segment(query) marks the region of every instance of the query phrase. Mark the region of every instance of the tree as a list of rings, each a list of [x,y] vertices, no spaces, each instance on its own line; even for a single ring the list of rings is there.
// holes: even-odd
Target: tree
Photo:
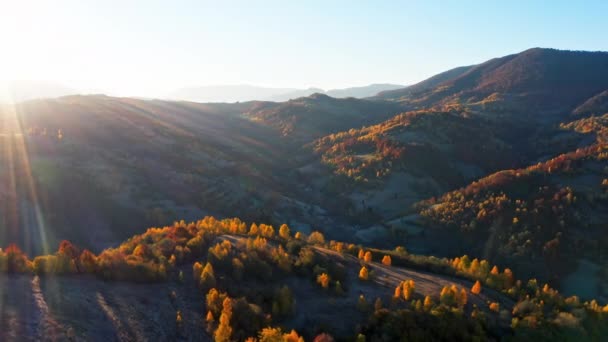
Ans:
[[[364,259],[365,253],[366,252],[362,249],[359,249],[358,256],[359,259]]]
[[[432,308],[434,304],[432,299],[431,297],[427,295],[424,300],[423,304],[424,310],[428,311]]]
[[[382,260],[382,264],[386,265],[387,266],[391,266],[392,262],[391,257],[389,255],[385,255]]]
[[[222,311],[219,320],[219,325],[217,329],[214,334],[214,340],[217,342],[229,342],[232,334],[232,327],[230,326],[230,322],[232,315],[232,302],[230,298],[226,297],[223,302],[222,307]]]
[[[254,223],[252,223],[252,224],[249,231],[249,235],[254,236],[259,234],[259,230],[258,226]]]
[[[262,329],[262,330],[259,334],[259,342],[284,342],[283,335],[281,328],[274,328],[269,327]]]
[[[500,307],[499,303],[495,302],[492,302],[491,304],[490,302],[489,309],[494,312],[499,312],[500,308]]]
[[[478,259],[476,258],[470,263],[469,273],[476,276],[480,269],[480,263]]]
[[[478,295],[481,291],[481,284],[478,279],[471,289],[471,293]]]
[[[290,239],[290,231],[289,227],[285,224],[282,224],[279,229],[279,235],[282,239],[286,240]]]
[[[403,294],[404,299],[409,301],[412,297],[415,290],[415,283],[412,279],[402,282]]]
[[[78,268],[79,272],[84,273],[93,273],[96,271],[97,267],[97,258],[93,253],[88,250],[84,249],[86,250],[83,250],[78,260]]]
[[[327,289],[329,285],[330,279],[330,278],[327,273],[323,273],[317,276],[317,283],[318,283],[323,287],[321,288]]]
[[[216,283],[216,279],[214,273],[213,267],[212,267],[211,263],[207,262],[204,268],[203,268],[200,280],[200,285],[204,288],[210,288],[215,287]]]
[[[340,281],[336,281],[335,286],[335,291],[337,295],[340,295],[344,294],[344,291],[341,285]]]
[[[308,239],[308,242],[312,244],[323,244],[325,243],[325,239],[323,234],[317,231],[315,231],[311,233]]]
[[[400,299],[402,296],[402,284],[399,284],[395,289],[393,297],[396,299]]]
[[[467,303],[468,302],[467,293],[464,287],[463,289],[462,287],[459,298],[459,302],[460,306],[465,306]]]
[[[364,261],[368,263],[370,263],[372,260],[372,253],[369,251],[367,251],[364,256]]]
[[[203,265],[199,262],[195,262],[193,265],[193,277],[196,283],[199,284],[200,284],[200,280],[203,270]]]
[[[58,250],[58,254],[62,254],[70,258],[70,259],[74,259],[77,258],[80,253],[78,249],[69,241],[66,240],[62,240],[60,244]]]
[[[514,280],[513,272],[509,268],[505,268],[503,272],[504,276],[504,282],[503,286],[506,288],[511,288],[509,287],[513,286]]]
[[[290,333],[285,333],[283,336],[283,341],[286,342],[304,342],[304,341],[303,337],[299,336],[299,335],[296,331],[292,329]]]
[[[359,274],[359,278],[362,280],[368,280],[369,278],[369,274],[368,270],[364,265],[360,270]]]

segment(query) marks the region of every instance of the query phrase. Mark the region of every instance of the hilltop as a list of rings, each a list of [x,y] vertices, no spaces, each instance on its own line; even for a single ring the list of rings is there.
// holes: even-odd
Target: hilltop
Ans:
[[[242,340],[257,335],[263,340],[278,339],[298,341],[329,333],[339,339],[370,339],[407,337],[427,339],[494,340],[503,337],[521,340],[542,336],[560,339],[577,336],[593,340],[606,333],[605,314],[608,306],[602,307],[595,301],[582,302],[576,297],[564,297],[547,285],[542,286],[534,279],[524,282],[516,279],[510,269],[501,270],[487,261],[466,256],[446,259],[410,254],[401,246],[391,251],[327,240],[318,231],[305,236],[283,224],[278,229],[266,224],[253,224],[249,227],[238,219],[217,220],[211,217],[188,224],[182,221],[163,228],[152,228],[96,255],[63,241],[55,254],[39,256],[31,260],[14,245],[0,252],[0,281],[15,294],[0,308],[3,327],[0,336],[4,339],[26,334],[35,338],[103,340],[162,339],[185,340]],[[16,296],[25,299],[18,304],[10,299]]]

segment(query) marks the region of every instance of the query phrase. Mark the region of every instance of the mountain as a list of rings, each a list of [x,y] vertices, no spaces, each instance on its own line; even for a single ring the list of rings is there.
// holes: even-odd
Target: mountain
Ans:
[[[381,92],[388,91],[395,89],[405,88],[403,85],[391,84],[372,84],[366,86],[346,88],[342,89],[332,89],[325,92],[326,95],[337,98],[345,98],[349,97],[362,98],[371,97]]]
[[[569,114],[577,107],[590,98],[608,89],[608,52],[565,51],[549,49],[534,48],[515,54],[493,59],[478,65],[456,71],[457,76],[444,81],[431,88],[410,94],[392,93],[385,94],[384,98],[404,102],[417,107],[448,106],[465,106],[480,112],[488,109],[505,113],[528,113],[535,112],[535,116],[542,118],[553,115],[561,116]]]
[[[465,66],[461,67],[457,67],[433,76],[427,79],[413,85],[392,90],[385,90],[377,93],[376,96],[383,99],[393,99],[393,100],[402,98],[408,95],[416,94],[436,87],[440,84],[458,77],[473,68],[475,66]]]
[[[382,91],[400,88],[404,86],[389,84],[372,84],[367,86],[328,90],[328,91],[318,88],[297,89],[293,88],[273,88],[245,85],[225,85],[211,86],[189,87],[180,89],[168,95],[168,99],[182,100],[198,102],[242,102],[258,100],[259,101],[265,101],[282,102],[309,96],[316,93],[325,94],[332,97],[339,98],[345,98],[350,97],[361,98],[370,97]]]
[[[76,94],[79,92],[78,91],[57,83],[37,81],[12,81],[14,82],[9,82],[5,85],[5,89],[0,89],[0,103],[10,103],[23,101],[32,99],[47,98],[52,98],[69,95]]]
[[[290,93],[298,91],[298,89],[290,88],[276,88],[247,85],[218,85],[214,86],[198,86],[181,88],[167,95],[167,99],[172,99],[199,102],[240,102],[258,100],[265,100],[274,98],[283,94]]]
[[[507,264],[520,273],[567,287],[569,276],[583,259],[598,268],[603,259],[594,245],[606,238],[598,224],[604,221],[601,183],[605,152],[605,101],[607,53],[531,49],[518,54],[497,58],[478,65],[448,72],[413,86],[418,91],[404,90],[382,93],[373,99],[383,98],[400,104],[405,108],[402,113],[377,124],[337,132],[318,139],[310,146],[334,175],[333,187],[351,199],[354,213],[368,212],[377,222],[360,228],[355,236],[375,245],[396,238],[406,239],[406,248],[419,252],[450,256],[469,251],[498,263]],[[534,177],[520,177],[490,190],[469,194],[467,188],[478,188],[477,183],[530,172]],[[575,206],[557,205],[564,195],[579,198]],[[518,205],[539,214],[520,217],[514,213]],[[480,220],[478,214],[484,208],[497,214],[492,219]],[[555,265],[552,258],[555,254],[567,258],[570,262]],[[573,158],[565,172],[560,172],[555,165]],[[546,213],[543,208],[552,206],[553,213]],[[528,244],[523,251],[515,251],[524,244]],[[554,249],[556,238],[562,242]],[[516,215],[520,223],[511,223]]]
[[[299,98],[280,103],[268,102],[258,102],[243,114],[252,120],[274,128],[280,131],[283,135],[292,137],[304,143],[310,142],[314,139],[330,133],[339,131],[353,127],[358,127],[375,123],[382,121],[398,113],[402,107],[397,103],[386,101],[375,101],[353,98],[337,99],[321,93],[316,93],[310,96]]]
[[[474,65],[450,70],[417,84],[365,98],[337,98],[309,90],[283,89],[292,99],[282,102],[254,100],[231,103],[204,103],[77,95],[24,101],[0,106],[0,164],[0,289],[6,290],[0,306],[0,340],[13,340],[16,336],[60,340],[241,340],[257,336],[260,341],[340,340],[599,340],[608,333],[608,270],[605,253],[608,200],[607,53],[533,49]],[[273,93],[276,89],[257,90],[245,87],[218,89],[216,95]]]

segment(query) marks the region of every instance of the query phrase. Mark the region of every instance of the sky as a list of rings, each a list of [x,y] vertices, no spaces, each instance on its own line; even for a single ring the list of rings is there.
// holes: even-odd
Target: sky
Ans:
[[[328,89],[379,83],[412,84],[453,67],[479,63],[491,58],[519,52],[532,47],[546,47],[574,50],[608,50],[608,19],[608,1],[367,1],[361,0],[339,1],[255,1],[251,0],[235,1],[77,0],[34,1],[30,0],[0,0],[0,81],[18,80],[55,82],[85,92],[102,92],[114,95],[156,97],[185,86],[231,84],[249,84],[274,87],[317,87]]]

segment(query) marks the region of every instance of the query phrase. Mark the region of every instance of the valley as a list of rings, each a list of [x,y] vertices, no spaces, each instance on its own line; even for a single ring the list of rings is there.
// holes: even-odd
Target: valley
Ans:
[[[540,336],[568,339],[579,334],[593,340],[606,333],[605,314],[608,310],[607,208],[608,166],[606,95],[608,88],[608,53],[535,48],[473,65],[452,69],[411,86],[379,92],[376,96],[335,98],[319,92],[281,102],[259,100],[229,103],[203,103],[90,95],[76,95],[24,101],[0,106],[0,246],[0,340],[14,340],[26,335],[35,340],[223,340],[216,335],[230,330],[234,341],[269,333],[290,341],[328,333],[339,339],[391,340],[405,336],[415,339],[498,340],[504,336],[523,341]],[[234,314],[229,326],[219,317]]]

